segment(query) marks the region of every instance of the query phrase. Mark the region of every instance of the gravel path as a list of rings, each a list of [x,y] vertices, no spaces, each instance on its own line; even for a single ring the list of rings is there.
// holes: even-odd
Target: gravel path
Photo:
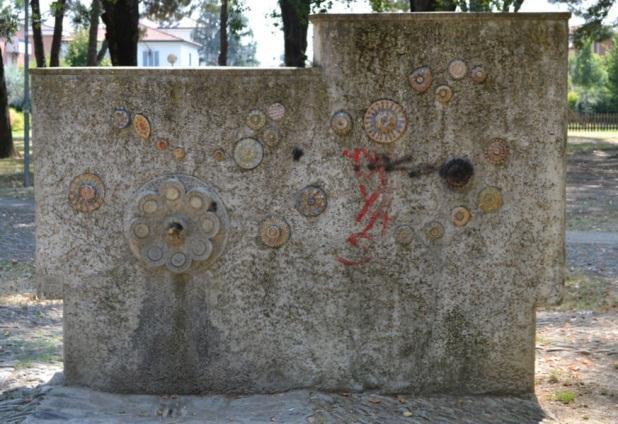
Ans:
[[[0,197],[0,261],[7,260],[12,260],[25,261],[34,259],[34,248],[35,244],[34,231],[35,227],[34,200],[31,198],[22,198]]]

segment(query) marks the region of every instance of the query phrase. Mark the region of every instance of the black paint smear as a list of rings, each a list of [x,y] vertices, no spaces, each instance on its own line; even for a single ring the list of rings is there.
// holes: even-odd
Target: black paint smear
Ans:
[[[443,179],[444,177],[449,185],[455,187],[461,187],[468,183],[474,174],[474,167],[468,160],[459,158],[448,160],[441,168],[439,174]]]
[[[300,148],[296,147],[294,147],[292,152],[293,160],[295,161],[299,161],[302,156],[304,155],[304,151]]]

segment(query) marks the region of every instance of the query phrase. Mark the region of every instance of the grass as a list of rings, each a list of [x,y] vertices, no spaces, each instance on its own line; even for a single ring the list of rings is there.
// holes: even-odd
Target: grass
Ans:
[[[602,312],[612,310],[618,308],[618,282],[598,277],[593,277],[581,275],[567,277],[565,283],[565,294],[563,302],[556,309],[560,311],[589,311],[589,310]]]
[[[566,405],[567,405],[575,401],[576,397],[576,395],[573,391],[567,390],[561,390],[554,393],[554,399]]]
[[[14,145],[18,155],[12,158],[0,159],[0,195],[32,195],[32,188],[26,189],[23,188],[23,163],[24,145],[23,140],[19,141],[15,140]],[[33,176],[31,167],[31,182]]]

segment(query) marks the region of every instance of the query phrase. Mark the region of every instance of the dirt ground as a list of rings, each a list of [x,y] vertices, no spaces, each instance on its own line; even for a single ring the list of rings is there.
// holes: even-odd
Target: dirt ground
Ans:
[[[538,310],[537,345],[536,397],[548,417],[544,422],[618,424],[618,236],[618,134],[616,139],[579,137],[570,139],[567,190],[567,224],[569,232],[577,232],[576,241],[567,242],[567,260],[568,272],[565,301],[562,306]],[[62,367],[62,304],[58,301],[41,301],[34,296],[32,241],[19,244],[13,253],[9,252],[10,242],[0,250],[0,423],[20,423],[31,413],[47,388],[40,385],[49,381]],[[0,238],[21,232],[32,231],[33,226],[31,210],[20,211],[6,202],[31,199],[31,191],[16,190],[5,185],[0,191]]]

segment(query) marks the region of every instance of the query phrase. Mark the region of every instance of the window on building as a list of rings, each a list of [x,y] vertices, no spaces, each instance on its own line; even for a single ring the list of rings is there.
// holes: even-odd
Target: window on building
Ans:
[[[148,51],[143,51],[142,60],[142,66],[154,67],[158,67],[159,65],[159,51],[147,50]]]

